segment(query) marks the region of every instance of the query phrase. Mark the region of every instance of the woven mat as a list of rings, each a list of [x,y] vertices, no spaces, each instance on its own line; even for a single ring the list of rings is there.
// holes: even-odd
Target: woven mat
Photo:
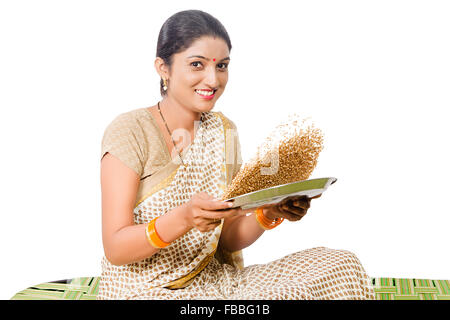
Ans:
[[[10,300],[95,300],[98,293],[100,277],[80,277],[71,279],[44,283],[30,287],[15,294]]]
[[[372,278],[377,300],[450,300],[450,280],[407,279],[395,278]],[[30,287],[15,294],[10,300],[95,300],[99,287],[99,277],[81,277],[71,279],[44,283]]]
[[[418,279],[387,278],[386,278],[372,278],[372,281],[376,295],[376,300],[450,300],[450,280],[440,280]]]

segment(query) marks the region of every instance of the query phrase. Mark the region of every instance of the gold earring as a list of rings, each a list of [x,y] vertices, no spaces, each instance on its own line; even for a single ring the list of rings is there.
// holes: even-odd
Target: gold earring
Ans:
[[[166,79],[163,79],[163,90],[166,91],[167,91],[167,84]]]

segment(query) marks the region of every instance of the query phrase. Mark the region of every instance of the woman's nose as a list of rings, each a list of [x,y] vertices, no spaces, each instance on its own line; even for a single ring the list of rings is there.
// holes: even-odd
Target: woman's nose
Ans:
[[[217,74],[219,71],[213,70],[208,70],[208,72],[206,76],[205,83],[207,85],[210,87],[214,88],[218,86],[219,82],[219,78]]]

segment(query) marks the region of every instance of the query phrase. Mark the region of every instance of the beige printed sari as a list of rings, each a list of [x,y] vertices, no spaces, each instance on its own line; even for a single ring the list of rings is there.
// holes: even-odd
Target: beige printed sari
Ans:
[[[185,166],[178,164],[176,160],[170,161],[167,165],[140,184],[134,214],[134,224],[143,224],[177,207],[190,200],[193,195],[199,192],[205,192],[219,199],[234,176],[231,175],[239,170],[240,150],[239,142],[233,139],[234,135],[229,121],[219,112],[207,112],[202,114],[202,121],[198,128],[193,143],[180,154]],[[237,268],[243,268],[242,251],[232,253],[228,252],[219,247],[219,239],[223,223],[222,219],[222,224],[213,230],[204,233],[194,228],[186,234],[152,256],[142,261],[120,266],[112,265],[104,256],[102,260],[102,274],[98,299],[124,299],[137,295],[143,291],[158,287],[174,289],[188,286],[196,275],[201,272],[214,256],[220,263],[227,263]]]
[[[221,248],[219,242],[223,221],[220,226],[211,231],[203,233],[193,229],[150,257],[138,262],[120,266],[112,265],[104,256],[102,260],[102,271],[97,299],[312,299],[376,299],[370,279],[356,255],[349,251],[319,247],[299,251],[265,264],[259,264],[243,267],[242,251],[230,253]],[[181,155],[185,166],[179,164],[175,161],[170,161],[156,170],[157,165],[164,162],[156,151],[163,140],[161,132],[156,129],[154,120],[144,108],[118,117],[108,129],[103,142],[103,152],[109,150],[142,176],[134,210],[134,223],[144,224],[187,202],[196,192],[205,192],[219,199],[241,166],[239,139],[234,124],[219,112],[202,113],[202,122],[198,129],[193,142]],[[160,137],[150,142],[153,146],[146,146],[147,137]],[[141,133],[148,130],[150,134],[145,137]],[[151,166],[146,167],[149,158]],[[151,175],[148,170],[155,170]]]

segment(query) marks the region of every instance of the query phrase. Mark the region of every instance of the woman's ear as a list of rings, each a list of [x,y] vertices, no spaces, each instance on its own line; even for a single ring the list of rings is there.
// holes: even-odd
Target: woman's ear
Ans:
[[[158,73],[161,79],[168,79],[169,77],[169,71],[167,65],[165,64],[163,59],[159,57],[156,57],[155,60],[154,64],[156,72]]]

